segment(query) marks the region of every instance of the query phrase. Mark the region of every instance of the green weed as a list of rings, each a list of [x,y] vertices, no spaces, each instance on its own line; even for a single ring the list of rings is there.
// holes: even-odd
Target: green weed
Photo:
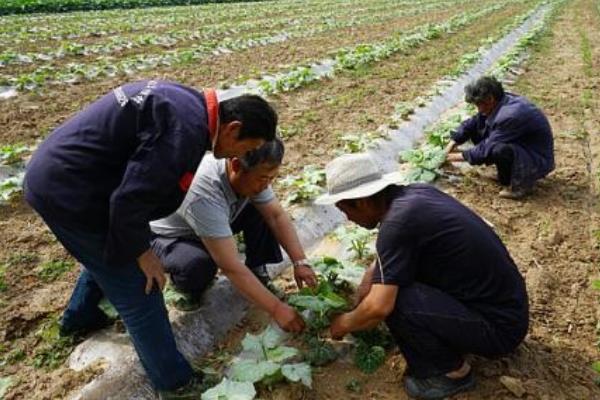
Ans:
[[[40,266],[39,270],[38,275],[41,280],[45,282],[51,282],[56,280],[66,272],[72,269],[75,265],[72,261],[62,260],[52,260],[44,263]]]
[[[60,326],[57,317],[51,317],[42,323],[35,335],[40,342],[34,353],[32,363],[34,367],[42,369],[51,370],[55,369],[61,365],[72,351],[74,346],[74,341],[72,337],[64,337],[60,336],[59,331]]]

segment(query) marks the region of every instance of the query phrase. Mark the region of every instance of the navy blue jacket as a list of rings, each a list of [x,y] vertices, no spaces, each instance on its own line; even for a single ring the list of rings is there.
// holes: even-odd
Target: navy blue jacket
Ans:
[[[507,92],[492,113],[487,117],[479,113],[473,117],[463,122],[456,131],[452,133],[452,139],[460,145],[470,139],[475,145],[472,149],[463,151],[463,157],[472,165],[486,164],[494,146],[499,143],[512,144],[515,152],[512,181],[515,185],[528,185],[545,176],[555,168],[552,130],[548,121],[543,112],[525,98]]]
[[[119,87],[90,105],[55,130],[39,147],[28,164],[25,179],[25,196],[30,205],[45,218],[61,224],[86,231],[107,233],[105,255],[108,262],[131,262],[149,248],[150,236],[149,222],[173,213],[183,200],[187,188],[182,182],[182,177],[193,176],[205,152],[211,148],[205,99],[202,94],[190,88],[174,83],[162,81],[142,81]]]

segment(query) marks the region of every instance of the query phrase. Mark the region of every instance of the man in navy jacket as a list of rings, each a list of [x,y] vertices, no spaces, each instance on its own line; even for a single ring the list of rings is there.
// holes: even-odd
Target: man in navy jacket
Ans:
[[[448,161],[468,161],[471,165],[495,164],[498,172],[498,180],[501,185],[511,187],[500,192],[500,197],[518,199],[530,193],[536,180],[543,178],[554,169],[553,137],[550,125],[544,113],[524,97],[505,92],[501,83],[494,78],[484,76],[465,87],[465,102],[477,105],[478,114],[462,123],[456,131],[452,133],[452,141],[447,150],[452,151],[455,144],[461,144],[469,140],[476,144],[473,148],[457,153],[449,153]]]
[[[28,165],[24,186],[26,200],[41,216],[66,249],[83,265],[82,271],[62,320],[62,334],[84,334],[106,325],[108,317],[97,307],[102,292],[118,311],[126,326],[141,361],[152,383],[158,390],[166,393],[185,386],[194,380],[191,367],[177,349],[161,292],[165,282],[162,264],[150,248],[150,221],[169,215],[179,206],[206,151],[212,150],[216,158],[240,156],[274,138],[278,116],[270,105],[258,96],[245,95],[219,103],[214,90],[198,91],[175,83],[163,81],[142,81],[119,87],[93,103],[59,127],[41,144]],[[283,329],[302,330],[301,318],[284,308]]]

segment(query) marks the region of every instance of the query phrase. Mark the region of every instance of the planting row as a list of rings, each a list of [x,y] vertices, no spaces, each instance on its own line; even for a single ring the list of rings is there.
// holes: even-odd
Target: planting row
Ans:
[[[316,62],[311,66],[301,66],[273,77],[265,77],[248,90],[267,95],[291,91],[325,77],[330,78],[338,71],[349,70],[355,70],[362,67],[388,58],[396,54],[416,48],[427,42],[455,32],[490,14],[495,13],[511,4],[529,2],[525,0],[514,0],[492,5],[475,11],[469,11],[461,13],[441,23],[435,24],[427,23],[408,32],[400,32],[381,42],[370,44],[362,44],[349,48],[343,48],[334,53],[331,60]]]
[[[389,0],[375,0],[366,6],[356,0],[332,0],[321,2],[313,0],[305,2],[294,1],[262,2],[230,5],[224,4],[215,5],[146,9],[142,10],[90,12],[45,16],[0,17],[4,23],[0,26],[0,40],[19,43],[38,41],[83,38],[92,39],[108,35],[121,35],[130,32],[158,31],[174,27],[202,26],[206,27],[226,23],[234,27],[237,23],[258,18],[280,18],[317,15],[334,11],[340,7],[359,10],[386,4],[391,7],[407,7],[407,3],[396,3]]]
[[[141,55],[116,61],[110,58],[101,58],[96,65],[87,65],[70,62],[65,69],[58,69],[48,66],[41,67],[31,72],[15,76],[1,76],[0,85],[13,86],[21,90],[31,90],[36,89],[50,82],[65,83],[75,83],[84,80],[95,80],[101,77],[121,74],[126,75],[136,71],[141,71],[161,66],[170,66],[198,61],[214,54],[215,50],[208,50],[202,46],[193,48],[179,49],[167,52],[163,54]],[[350,50],[344,49],[337,51],[335,56],[347,70],[355,65],[383,58],[408,47],[415,47],[428,40],[437,37],[441,34],[466,25],[479,18],[505,7],[509,4],[527,2],[527,0],[517,0],[493,5],[478,11],[471,11],[460,14],[445,23],[433,25],[427,24],[421,27],[416,28],[408,34],[400,32],[393,35],[391,39],[383,43],[371,45],[362,45]],[[217,52],[229,52],[234,49],[253,47],[282,40],[278,37],[266,37],[261,40],[253,39],[242,40],[242,43],[232,41],[221,46]],[[284,75],[305,75],[305,70],[291,71]],[[266,87],[261,88],[267,93]]]
[[[241,43],[253,39],[259,41],[263,38],[275,37],[282,38],[296,38],[307,37],[337,29],[353,27],[369,24],[377,24],[403,17],[417,15],[434,10],[459,5],[462,1],[445,1],[413,8],[399,9],[389,12],[389,7],[384,5],[369,9],[364,13],[351,10],[340,13],[331,12],[316,16],[269,19],[241,22],[232,27],[231,22],[190,31],[189,27],[184,29],[175,29],[161,34],[151,33],[140,34],[130,37],[112,37],[108,43],[96,44],[79,43],[68,40],[57,46],[50,48],[38,48],[31,52],[20,52],[15,49],[7,49],[0,53],[0,66],[16,65],[21,73],[25,64],[40,67],[54,65],[53,61],[65,58],[75,61],[89,56],[108,55],[124,51],[128,53],[146,51],[145,47],[156,46],[167,48],[173,48],[185,43],[202,42],[201,46],[207,51],[227,47],[235,50],[232,43]],[[4,74],[11,74],[10,69]],[[89,64],[96,60],[88,60]]]
[[[95,10],[121,8],[134,8],[160,6],[181,5],[213,3],[256,1],[257,0],[5,0],[0,6],[0,15],[43,12],[65,12],[75,10]]]
[[[344,144],[343,151],[352,153],[365,151],[370,148],[383,145],[381,139],[385,139],[389,133],[396,130],[399,123],[409,120],[414,108],[426,105],[433,97],[439,94],[451,83],[451,79],[465,72],[467,68],[478,62],[486,51],[503,36],[521,24],[540,10],[532,10],[518,17],[495,35],[483,39],[481,49],[467,57],[461,58],[450,75],[445,77],[426,94],[409,103],[403,102],[396,105],[396,111],[390,118],[390,123],[381,127],[378,133],[362,132],[342,135],[341,140]],[[402,170],[405,183],[422,182],[432,182],[442,174],[441,167],[445,163],[446,154],[444,150],[450,138],[450,134],[466,118],[476,112],[473,106],[464,105],[447,116],[426,130],[423,144],[419,147],[401,152],[397,160],[403,164]],[[502,79],[519,63],[529,47],[537,41],[547,27],[548,22],[558,8],[565,0],[551,2],[551,7],[529,32],[518,41],[510,51],[496,61],[488,73]],[[325,180],[325,171],[309,164],[299,175],[289,175],[279,183],[288,193],[285,200],[287,204],[300,203],[311,200],[322,193]]]

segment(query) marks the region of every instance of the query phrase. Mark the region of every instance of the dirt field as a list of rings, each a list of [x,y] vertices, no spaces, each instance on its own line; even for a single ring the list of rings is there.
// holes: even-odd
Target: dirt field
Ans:
[[[598,293],[591,288],[592,281],[599,278],[600,220],[598,210],[600,161],[600,7],[594,0],[571,0],[552,24],[551,31],[534,51],[511,90],[529,97],[546,111],[554,130],[557,169],[537,186],[534,196],[518,202],[498,198],[499,186],[486,177],[491,171],[465,173],[460,183],[439,182],[440,186],[492,222],[526,278],[531,308],[531,327],[527,339],[514,355],[497,360],[472,359],[479,384],[476,390],[456,399],[600,399],[600,391],[590,364],[600,358],[597,345]],[[40,220],[18,196],[10,205],[0,207],[0,264],[6,265],[6,290],[0,292],[0,373],[16,377],[16,386],[5,399],[56,399],[92,378],[103,366],[95,366],[79,374],[64,368],[62,361],[72,346],[52,338],[57,319],[65,305],[78,273],[77,267]],[[437,43],[427,44],[413,53],[401,54],[375,66],[275,98],[284,128],[306,132],[304,136],[293,136],[287,141],[288,155],[284,173],[297,171],[301,163],[325,164],[339,147],[338,132],[373,130],[392,113],[394,103],[414,98],[452,68],[462,54],[476,49],[481,39],[497,30],[526,6],[513,5],[480,23],[473,24]],[[384,367],[371,376],[359,372],[347,358],[314,372],[314,391],[292,386],[261,393],[261,399],[407,399],[400,384],[405,365],[401,354],[390,355]],[[367,27],[339,33],[344,39],[323,37],[271,47],[264,53],[243,52],[215,62],[209,69],[168,71],[170,78],[192,83],[202,75],[210,85],[248,73],[240,63],[248,61],[263,71],[277,59],[282,63],[294,63],[313,57],[320,57],[343,44],[374,40],[398,28],[423,23],[422,17],[411,17],[382,27],[376,33]],[[43,103],[34,95],[27,95],[15,102],[0,104],[0,120],[5,128],[0,135],[3,143],[21,142],[32,143],[89,101],[117,84],[117,80],[72,87],[64,91],[50,89],[50,102]],[[265,316],[254,312],[222,346],[221,352],[232,352],[245,331],[259,329],[265,321]],[[69,269],[60,279],[45,281],[39,275],[45,264]],[[359,392],[347,391],[346,385],[353,380],[359,382]],[[447,19],[447,13],[437,13],[434,18]]]

